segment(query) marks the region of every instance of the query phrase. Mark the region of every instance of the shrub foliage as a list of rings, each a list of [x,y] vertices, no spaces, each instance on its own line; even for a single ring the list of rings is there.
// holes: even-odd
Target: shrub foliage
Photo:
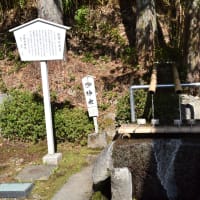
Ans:
[[[117,108],[116,119],[119,124],[121,123],[125,123],[130,122],[131,117],[130,108],[130,98],[129,94],[127,94],[118,99],[117,106]]]
[[[0,107],[0,120],[1,136],[12,139],[17,139],[31,141],[35,142],[41,139],[45,139],[46,133],[45,129],[44,112],[42,98],[38,98],[38,96],[27,92],[16,91],[12,91],[7,99],[3,103]],[[64,141],[77,142],[82,144],[86,144],[86,136],[92,131],[93,125],[86,113],[82,109],[65,107],[64,108],[56,109],[54,113],[54,125],[56,136],[59,141]]]
[[[37,141],[37,140],[45,137],[45,130],[44,113],[43,106],[41,102],[37,100],[36,96],[28,92],[23,92],[15,90],[15,91],[10,92],[9,96],[0,106],[0,119],[1,135],[7,138],[16,139],[26,140]]]
[[[120,98],[118,100],[117,104],[117,108],[116,119],[119,124],[124,123],[129,123],[131,120],[131,113],[130,98],[130,94],[128,93],[126,94]],[[135,90],[134,93],[134,99],[135,111],[137,118],[144,117],[145,108],[147,99],[147,92],[143,90]]]
[[[67,108],[63,108],[65,109],[58,110],[56,111],[55,116],[55,124],[56,136],[59,141],[64,141],[66,140],[72,142],[85,143],[87,136],[91,131],[93,127],[92,123],[91,122],[86,114],[82,109],[76,108],[71,109]]]

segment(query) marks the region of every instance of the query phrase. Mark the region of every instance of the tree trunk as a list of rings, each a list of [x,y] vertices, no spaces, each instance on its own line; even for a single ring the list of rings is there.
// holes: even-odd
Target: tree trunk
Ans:
[[[63,7],[62,0],[47,0],[49,1],[43,0],[38,0],[38,6],[37,4],[38,13],[38,17],[58,24],[63,24]],[[48,61],[48,67],[51,68],[56,69],[61,65],[62,61],[56,60],[58,61]],[[66,60],[66,55],[64,52],[64,60]],[[65,45],[65,49],[66,51],[66,47]]]
[[[146,0],[140,1],[142,0],[136,0],[137,4],[137,12],[136,33],[136,47],[138,51],[138,63],[145,72],[147,68],[148,67],[153,65],[154,56],[155,40],[155,34],[157,29],[156,16],[155,5],[154,0]]]
[[[185,58],[186,58],[185,62],[188,70],[187,73],[187,81],[190,82],[196,82],[200,81],[200,1],[198,0],[194,0],[188,3],[189,4],[186,15],[186,21],[188,25],[189,26],[185,26],[185,38],[186,42],[185,49]]]
[[[38,0],[38,17],[54,22],[59,24],[63,24],[63,9],[62,0],[47,0],[49,1],[43,0]]]

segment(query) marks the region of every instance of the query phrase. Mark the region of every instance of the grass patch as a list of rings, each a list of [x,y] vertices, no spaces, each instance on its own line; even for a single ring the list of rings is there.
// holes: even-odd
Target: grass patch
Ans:
[[[109,200],[103,195],[102,194],[102,193],[98,191],[99,192],[95,192],[92,196],[90,200]]]
[[[34,182],[34,187],[28,199],[34,199],[35,195],[38,199],[47,200],[51,199],[54,195],[67,181],[70,176],[80,171],[83,167],[88,165],[87,158],[88,155],[96,155],[101,151],[99,150],[88,149],[87,147],[73,144],[71,143],[66,142],[58,144],[57,151],[63,154],[63,158],[48,180],[44,181],[38,181]],[[0,182],[12,182],[16,181],[15,178],[19,171],[18,169],[22,169],[28,165],[35,165],[42,164],[42,157],[47,154],[47,141],[45,140],[39,142],[35,144],[28,142],[12,141],[5,139],[0,136],[0,147],[1,151],[0,162],[0,178]]]
[[[38,195],[41,199],[46,200],[47,200],[51,199],[54,195],[67,181],[70,176],[80,171],[82,167],[87,166],[86,158],[88,154],[96,154],[100,152],[97,150],[93,150],[89,149],[86,147],[75,146],[75,145],[63,143],[58,146],[58,152],[62,152],[63,156],[63,158],[59,165],[54,171],[53,173],[47,181],[37,181],[35,182],[35,186],[32,192],[32,195]]]

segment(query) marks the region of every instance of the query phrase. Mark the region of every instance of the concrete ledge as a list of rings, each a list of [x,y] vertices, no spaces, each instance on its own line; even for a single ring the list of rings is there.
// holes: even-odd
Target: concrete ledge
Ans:
[[[32,189],[33,187],[33,183],[9,183],[7,184],[0,184],[0,198],[20,198],[28,196],[28,195]]]
[[[43,157],[43,163],[49,165],[58,165],[59,162],[62,158],[62,153],[56,153],[54,154],[48,154]]]
[[[144,133],[142,134],[149,133],[154,133],[152,134],[161,133],[191,133],[200,134],[200,125],[188,126],[154,126],[144,125],[128,124],[124,124],[119,127],[118,132],[120,134],[128,134],[126,133],[133,134],[137,134]]]

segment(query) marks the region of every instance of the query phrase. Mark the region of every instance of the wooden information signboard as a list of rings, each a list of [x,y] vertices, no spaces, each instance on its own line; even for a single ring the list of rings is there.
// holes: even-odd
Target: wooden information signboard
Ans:
[[[65,40],[66,30],[70,29],[69,27],[57,24],[43,19],[38,18],[15,28],[11,29],[10,32],[14,32],[14,34],[19,52],[22,61],[40,61],[42,81],[44,101],[45,115],[46,126],[48,149],[48,154],[54,154],[55,152],[54,138],[53,134],[52,121],[52,117],[50,99],[48,79],[48,72],[47,65],[46,61],[51,60],[62,60],[64,55]]]
[[[66,30],[70,28],[69,27],[63,26],[38,18],[28,23],[22,25],[10,30],[10,31],[14,31],[14,34],[18,48],[20,56],[22,61],[37,61],[58,60],[62,60],[64,51],[65,41]]]

